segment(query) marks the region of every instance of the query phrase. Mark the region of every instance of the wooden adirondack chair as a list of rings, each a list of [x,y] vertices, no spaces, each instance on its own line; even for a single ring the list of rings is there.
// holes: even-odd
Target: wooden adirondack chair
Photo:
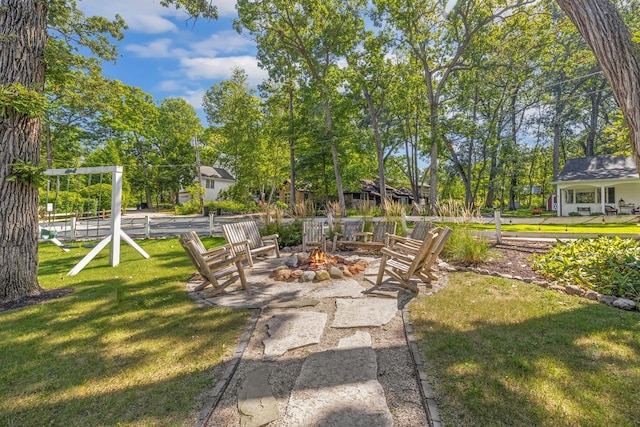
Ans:
[[[356,240],[357,234],[363,232],[364,226],[364,220],[357,220],[355,221],[344,221],[342,224],[342,229],[340,233],[335,233],[333,240],[333,244],[332,251],[334,252],[340,247],[347,243],[352,242]]]
[[[184,249],[204,281],[193,290],[199,291],[210,285],[214,288],[212,295],[216,295],[239,279],[241,283],[241,288],[246,290],[247,286],[244,272],[243,261],[247,260],[246,251],[242,251],[238,254],[234,254],[232,245],[228,244],[210,249],[206,249],[195,232],[191,231],[180,235],[179,240]],[[239,244],[246,247],[246,242]]]
[[[309,247],[316,247],[321,248],[323,252],[326,252],[326,240],[324,223],[315,221],[303,221],[303,231],[302,248],[304,252],[307,252]]]
[[[433,228],[433,224],[430,222],[424,221],[420,221],[415,223],[414,227],[408,237],[399,236],[391,233],[388,237],[389,241],[388,243],[389,247],[394,248],[397,242],[403,242],[407,244],[412,241],[415,241],[411,244],[414,246],[420,246],[421,242],[427,237],[427,233]]]
[[[359,232],[355,233],[356,239],[352,241],[343,243],[343,246],[350,247],[363,248],[373,250],[379,250],[388,245],[388,236],[395,234],[397,225],[395,221],[379,221],[374,224],[373,232]]]
[[[248,242],[248,258],[249,266],[253,266],[253,257],[256,256],[274,252],[276,257],[280,257],[278,242],[278,234],[266,236],[261,236],[255,221],[247,221],[235,223],[222,224],[223,233],[225,238],[229,244],[235,244]],[[234,252],[242,251],[241,247],[234,247]]]
[[[381,250],[382,257],[378,273],[375,284],[379,285],[382,283],[385,273],[397,281],[401,286],[418,294],[418,288],[416,284],[411,282],[414,277],[424,281],[423,275],[421,274],[440,236],[441,229],[434,229],[428,233],[426,237],[414,253],[396,251],[384,246]]]
[[[437,260],[440,254],[444,248],[453,230],[446,226],[439,235],[438,239],[433,248],[422,269],[421,274],[426,284],[432,280],[436,280],[439,278],[435,273],[434,267]]]

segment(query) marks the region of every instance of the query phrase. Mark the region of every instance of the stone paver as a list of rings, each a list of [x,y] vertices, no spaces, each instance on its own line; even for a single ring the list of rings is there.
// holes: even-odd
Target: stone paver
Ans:
[[[269,376],[272,370],[265,367],[260,367],[248,372],[238,391],[238,410],[240,414],[241,424],[242,427],[259,427],[267,424],[280,418],[280,414],[278,410],[277,404],[269,386]]]
[[[336,311],[332,327],[337,328],[370,327],[382,326],[392,320],[396,315],[398,311],[398,303],[396,299],[386,298],[365,298],[361,299],[336,299]]]
[[[314,298],[344,298],[348,297],[353,298],[359,298],[363,297],[363,293],[366,289],[355,280],[346,278],[344,279],[334,279],[330,282],[326,282],[326,285],[309,293],[307,297]]]
[[[288,350],[319,343],[328,317],[325,313],[311,312],[285,312],[274,315],[267,323],[269,338],[264,340],[264,358],[272,358],[283,354]]]
[[[375,427],[392,426],[392,416],[388,408],[382,387],[377,380],[377,364],[375,352],[370,347],[360,347],[367,339],[361,335],[344,341],[342,348],[313,354],[306,359],[290,397],[282,425],[292,427],[309,426],[356,427]]]

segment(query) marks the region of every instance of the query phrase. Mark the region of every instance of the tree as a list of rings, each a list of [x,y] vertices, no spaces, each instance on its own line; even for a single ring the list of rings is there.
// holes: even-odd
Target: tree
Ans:
[[[0,192],[3,196],[0,203],[0,301],[13,301],[41,291],[37,280],[38,262],[38,189],[42,169],[39,164],[42,140],[42,120],[46,107],[44,95],[46,73],[60,71],[55,56],[47,54],[49,36],[69,45],[74,41],[90,49],[93,54],[106,59],[113,59],[116,51],[109,42],[110,37],[120,38],[124,23],[118,15],[112,22],[100,17],[86,17],[77,9],[75,0],[0,0],[0,119]],[[195,17],[213,18],[217,16],[215,7],[208,0],[161,0],[163,5],[174,4],[183,7]]]
[[[630,137],[633,149],[636,156],[636,163],[640,166],[640,46],[633,41],[630,33],[616,7],[609,0],[557,0],[557,2],[574,24],[594,53],[610,85],[628,124]]]

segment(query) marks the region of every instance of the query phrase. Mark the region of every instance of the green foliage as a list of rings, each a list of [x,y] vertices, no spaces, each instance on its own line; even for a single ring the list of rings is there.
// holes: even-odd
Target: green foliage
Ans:
[[[14,83],[9,85],[0,85],[0,108],[4,108],[9,107],[21,113],[34,117],[41,117],[46,109],[47,103],[47,99],[42,93],[32,89],[29,89],[18,83]]]
[[[87,209],[84,211],[91,211],[100,209],[111,210],[111,196],[112,188],[111,184],[104,184],[95,184],[84,188],[80,191],[80,195],[85,199],[86,199],[92,202],[84,204],[87,206],[95,206],[95,209]]]
[[[640,301],[640,245],[636,240],[605,237],[594,239],[579,239],[575,241],[559,242],[546,254],[535,255],[533,261],[533,267],[545,277],[564,285],[575,285],[585,289],[597,291],[602,294],[618,296]]]
[[[281,247],[300,245],[302,242],[302,222],[297,220],[288,224],[277,222],[272,222],[265,225],[260,231],[261,235],[279,234],[278,242]]]
[[[24,184],[40,187],[45,182],[44,168],[43,166],[37,165],[32,162],[24,161],[19,159],[13,163],[9,164],[11,171],[7,178],[7,181],[18,181]]]
[[[577,217],[582,216],[579,212],[575,211],[571,211],[573,212],[569,212],[568,215],[569,216]]]
[[[488,240],[483,237],[475,235],[470,231],[462,228],[456,227],[451,234],[443,250],[443,256],[452,261],[458,263],[465,265],[476,265],[485,262],[492,255],[490,249]]]
[[[210,212],[216,211],[219,209],[222,213],[237,214],[251,212],[257,212],[261,209],[253,202],[245,203],[241,203],[229,200],[220,200],[216,201],[205,202],[205,206],[209,208]]]
[[[201,208],[200,204],[198,200],[192,199],[180,205],[175,206],[175,211],[177,215],[190,215],[201,212]]]

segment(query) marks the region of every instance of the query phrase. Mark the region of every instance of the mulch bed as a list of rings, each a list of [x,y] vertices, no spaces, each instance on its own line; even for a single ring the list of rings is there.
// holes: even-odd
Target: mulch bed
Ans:
[[[37,295],[30,295],[16,301],[8,302],[0,302],[0,312],[42,303],[59,298],[74,292],[74,288],[58,288],[60,289],[46,290]]]

